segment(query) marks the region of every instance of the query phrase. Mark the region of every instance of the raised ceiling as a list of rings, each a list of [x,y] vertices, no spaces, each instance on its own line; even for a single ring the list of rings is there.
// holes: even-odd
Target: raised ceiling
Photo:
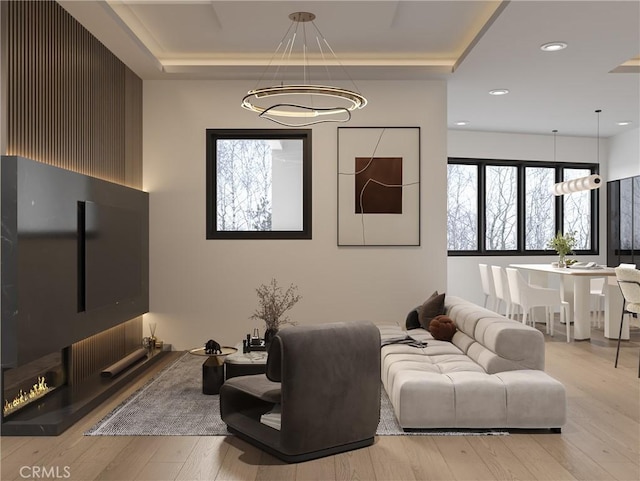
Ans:
[[[448,83],[448,111],[450,128],[460,129],[547,134],[556,128],[560,135],[594,136],[596,132],[596,109],[601,109],[600,134],[605,138],[640,126],[640,2],[634,1],[283,1],[176,1],[116,0],[84,2],[66,1],[59,2],[143,79],[259,79],[289,24],[289,13],[308,10],[316,15],[316,23],[331,45],[349,77],[358,80],[396,80],[445,79]],[[551,41],[565,41],[569,47],[559,52],[542,52],[539,45]],[[487,95],[492,88],[509,88],[510,94],[500,97]],[[455,127],[456,120],[469,120],[469,126]],[[633,121],[629,126],[616,125],[621,120]],[[335,79],[341,78],[341,70],[335,69]],[[239,101],[245,92],[238,92]]]

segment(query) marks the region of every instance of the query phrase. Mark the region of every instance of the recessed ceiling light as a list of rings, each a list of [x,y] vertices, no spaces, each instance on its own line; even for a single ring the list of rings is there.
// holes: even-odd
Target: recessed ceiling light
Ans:
[[[494,90],[490,90],[489,93],[491,95],[498,96],[505,95],[509,93],[509,90],[507,89],[492,89]]]
[[[615,123],[619,126],[626,126],[632,124],[632,121],[628,120],[623,120],[625,121],[619,121]]]
[[[553,52],[561,50],[567,48],[568,44],[564,42],[559,42],[555,41],[557,42],[552,42],[546,43],[540,46],[540,50],[547,52]]]
[[[455,120],[454,125],[459,126],[465,126],[470,124],[470,121],[466,120],[459,120],[461,121],[456,121]]]

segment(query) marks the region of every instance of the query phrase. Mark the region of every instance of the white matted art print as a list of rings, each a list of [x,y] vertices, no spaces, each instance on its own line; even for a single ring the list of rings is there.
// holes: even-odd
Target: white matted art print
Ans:
[[[338,246],[420,246],[420,127],[338,127]]]

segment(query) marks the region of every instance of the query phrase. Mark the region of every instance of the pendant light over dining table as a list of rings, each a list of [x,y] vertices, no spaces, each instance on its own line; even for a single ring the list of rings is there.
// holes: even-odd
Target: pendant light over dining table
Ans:
[[[259,80],[257,86],[246,94],[242,100],[242,107],[256,113],[261,117],[287,127],[303,127],[325,122],[345,122],[351,119],[351,112],[364,107],[367,103],[366,98],[360,94],[331,47],[314,22],[315,14],[308,12],[294,12],[289,15],[291,23]],[[316,83],[312,79],[312,70],[322,69],[326,77],[331,81],[330,69],[337,65],[354,86],[354,90]],[[315,30],[315,38],[314,49],[307,45],[307,27],[309,23]],[[268,75],[272,76],[271,85],[258,87]],[[301,70],[297,76],[292,76],[290,70],[293,67]],[[293,83],[286,83],[285,78],[297,78]]]
[[[551,188],[552,193],[556,196],[559,196],[587,190],[592,190],[601,187],[602,183],[602,179],[600,175],[596,174],[591,175],[554,184]],[[594,111],[597,115],[597,150],[596,155],[598,166],[599,164],[600,136],[600,116],[601,110],[599,109]],[[556,136],[557,130],[554,130],[554,161],[555,163],[556,147]]]

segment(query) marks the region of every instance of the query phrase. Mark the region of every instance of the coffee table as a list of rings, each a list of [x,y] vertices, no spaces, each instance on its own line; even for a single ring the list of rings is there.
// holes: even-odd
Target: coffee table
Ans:
[[[267,355],[267,351],[252,351],[248,353],[241,353],[241,345],[236,352],[225,357],[224,361],[225,367],[226,379],[239,376],[259,374],[264,374],[266,371]]]
[[[202,366],[202,390],[203,394],[211,395],[218,394],[221,387],[224,381],[224,371],[225,366],[224,359],[228,356],[237,352],[237,348],[225,346],[221,348],[221,353],[215,354],[206,353],[204,347],[196,348],[189,350],[190,354],[207,357]]]

